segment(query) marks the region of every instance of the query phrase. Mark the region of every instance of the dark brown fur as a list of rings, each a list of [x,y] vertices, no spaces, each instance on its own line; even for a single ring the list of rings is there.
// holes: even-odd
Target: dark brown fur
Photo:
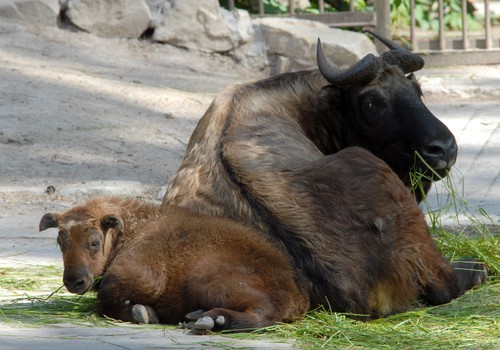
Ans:
[[[202,309],[196,319],[206,317],[216,320],[218,316],[223,316],[225,321],[222,325],[215,324],[214,329],[243,329],[267,326],[279,321],[288,321],[308,310],[309,303],[298,276],[293,270],[286,256],[258,233],[227,219],[202,216],[171,206],[163,207],[160,213],[157,207],[136,201],[116,198],[97,198],[81,206],[75,207],[62,214],[45,214],[40,223],[41,230],[51,227],[59,227],[58,242],[62,251],[64,263],[64,281],[69,291],[82,294],[89,290],[95,277],[102,276],[98,289],[98,310],[100,314],[126,321],[135,321],[131,310],[136,303],[152,308],[161,323],[177,323],[184,320],[187,313]],[[97,249],[93,249],[92,244],[97,238],[101,243]]]
[[[440,254],[430,236],[423,216],[402,180],[408,181],[408,172],[414,162],[414,146],[421,140],[439,136],[425,128],[440,130],[454,143],[453,135],[425,108],[420,99],[420,89],[412,76],[407,79],[397,67],[386,65],[369,85],[341,88],[327,85],[319,73],[314,71],[287,74],[256,82],[234,86],[217,96],[193,132],[182,163],[176,175],[172,178],[163,203],[179,205],[201,213],[226,217],[253,225],[267,236],[273,238],[292,259],[296,268],[308,278],[312,305],[329,305],[336,311],[346,311],[381,316],[404,310],[421,299],[431,304],[444,303],[462,294],[466,284]],[[384,104],[371,117],[361,111],[361,100],[373,95],[393,94],[400,99],[391,106]],[[367,151],[355,145],[371,149]]]

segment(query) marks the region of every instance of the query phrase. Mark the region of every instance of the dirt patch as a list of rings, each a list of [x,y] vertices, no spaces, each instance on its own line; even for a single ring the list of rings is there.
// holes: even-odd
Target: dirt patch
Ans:
[[[232,83],[259,77],[259,73],[248,70],[225,56],[184,50],[170,46],[143,41],[122,39],[105,39],[84,33],[30,24],[2,21],[0,25],[0,162],[0,216],[6,217],[15,213],[22,206],[61,201],[74,202],[85,196],[106,193],[121,193],[154,198],[177,168],[192,130],[208,106],[215,93]],[[50,185],[56,190],[44,193]]]

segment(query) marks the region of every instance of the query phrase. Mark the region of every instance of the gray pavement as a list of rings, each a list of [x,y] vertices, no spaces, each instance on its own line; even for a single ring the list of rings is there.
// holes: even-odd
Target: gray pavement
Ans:
[[[205,349],[209,350],[222,349],[292,349],[291,343],[246,339],[240,337],[236,338],[203,335],[197,336],[190,335],[181,330],[163,329],[153,329],[149,327],[137,325],[126,325],[110,327],[77,326],[73,324],[59,324],[48,327],[34,328],[25,328],[0,325],[0,350],[24,350],[28,349],[45,350],[67,349],[78,350],[116,350],[177,349]]]
[[[192,85],[198,88],[204,72],[184,67],[182,59],[171,67],[161,55],[148,57],[143,61],[142,53],[132,52],[137,61],[124,68],[121,60],[90,46],[92,62],[75,67],[76,57],[63,57],[64,49],[58,46],[42,51],[42,63],[26,63],[19,58],[38,55],[38,50],[32,50],[26,55],[13,56],[20,44],[17,39],[7,50],[0,53],[2,68],[12,66],[1,71],[0,87],[13,74],[19,81],[16,89],[33,89],[13,97],[10,104],[15,104],[15,116],[3,114],[0,95],[0,143],[4,152],[13,151],[12,155],[0,154],[2,165],[0,183],[0,267],[23,267],[37,265],[61,265],[60,253],[55,241],[56,232],[49,230],[42,233],[37,232],[38,221],[44,212],[62,210],[93,194],[126,194],[158,200],[167,181],[161,174],[172,174],[181,158],[180,150],[185,144],[200,112],[207,107],[210,99],[199,95],[174,95],[174,89],[167,90],[169,98],[159,94],[170,83],[178,83],[177,89],[189,89],[180,83],[181,79],[173,76],[165,86],[154,68],[156,64],[175,72],[180,70],[188,79],[197,79]],[[458,221],[455,209],[443,216],[445,223],[453,225],[467,223],[469,213],[487,221],[481,214],[482,207],[496,224],[500,219],[500,66],[470,66],[466,67],[430,68],[418,73],[428,106],[456,135],[459,146],[459,158],[452,175],[458,191],[467,201],[468,214],[459,208]],[[191,336],[179,329],[166,329],[118,324],[112,327],[94,327],[78,324],[54,324],[41,327],[4,321],[0,312],[0,349],[111,349],[186,348],[227,349],[231,348],[260,349],[293,348],[293,343],[277,343],[264,339],[235,339],[222,336]],[[48,131],[31,116],[38,115],[51,119],[56,110],[73,118],[74,125],[57,128],[57,118]],[[444,184],[437,184],[430,196],[431,209],[437,209],[445,205],[450,198]],[[83,133],[91,128],[98,137],[80,149],[74,149],[70,142],[88,137]],[[17,171],[29,168],[38,163],[37,177],[21,178],[16,182]],[[54,155],[50,157],[39,149],[38,129],[43,129],[42,137],[53,150]],[[70,82],[79,88],[74,95],[69,95],[70,91],[54,91],[55,83],[65,86]],[[49,196],[42,192],[57,175],[57,195]],[[97,103],[90,103],[82,109],[73,106],[80,96]],[[120,49],[117,55],[124,58],[133,48],[114,42]],[[150,78],[160,87],[152,92],[152,99],[147,98]],[[108,69],[112,69],[114,78],[108,90],[108,79],[102,78]],[[9,300],[10,294],[0,289],[0,301]],[[127,93],[128,104],[123,105],[120,93]],[[83,165],[87,169],[85,173],[70,170]],[[25,127],[19,136],[12,131],[14,127]],[[61,58],[65,59],[62,74],[57,64]],[[129,75],[147,70],[147,77]],[[86,120],[89,115],[99,115],[101,120]],[[219,89],[209,83],[210,95]],[[112,125],[101,132],[99,123]],[[226,76],[227,82],[237,81],[238,77]],[[47,79],[34,79],[42,72]],[[137,155],[138,147],[144,148],[144,152]],[[76,55],[78,47],[68,51]],[[168,153],[174,153],[166,165]],[[59,45],[59,41],[53,40],[50,45]],[[66,130],[72,131],[64,141]],[[151,128],[150,134],[144,132],[144,128]],[[111,113],[110,121],[102,121]],[[30,69],[30,76],[22,69]],[[7,51],[13,58],[8,61]],[[119,121],[127,126],[121,128]],[[191,106],[196,106],[196,114]],[[48,81],[53,85],[44,85]]]
[[[443,121],[455,135],[459,148],[458,158],[449,179],[435,184],[429,196],[430,210],[442,210],[443,223],[448,225],[465,224],[471,221],[471,218],[488,224],[500,222],[500,66],[466,66],[458,67],[426,69],[422,73],[421,84],[430,110]],[[450,196],[450,184],[454,189],[456,197]],[[489,218],[482,214],[487,213]]]

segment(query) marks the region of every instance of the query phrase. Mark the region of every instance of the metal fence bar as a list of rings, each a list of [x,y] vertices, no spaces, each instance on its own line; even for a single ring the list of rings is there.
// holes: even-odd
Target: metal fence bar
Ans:
[[[413,50],[417,50],[416,32],[416,28],[415,9],[414,11],[415,5],[415,0],[410,0],[410,31],[411,49]]]
[[[439,23],[439,31],[438,35],[439,39],[439,47],[440,51],[445,49],[445,44],[444,25],[444,17],[443,4],[443,0],[439,0],[438,3]]]
[[[349,11],[353,12],[355,9],[355,1],[353,0],[349,0]]]
[[[485,0],[484,2],[485,16],[485,48],[487,49],[491,49],[491,30],[490,9],[490,2],[489,0]]]
[[[264,14],[264,5],[263,0],[259,0],[258,5],[258,11],[260,16],[263,16]]]
[[[318,5],[319,11],[320,13],[324,13],[324,0],[318,0]]]
[[[390,0],[374,0],[374,9],[376,13],[376,25],[375,30],[378,34],[387,38],[391,38],[391,31],[390,8]],[[376,47],[379,52],[382,52],[386,50],[385,46],[378,41],[376,41]]]
[[[467,32],[467,0],[462,0],[461,17],[462,15],[462,48],[466,51],[469,47],[469,42]]]
[[[230,11],[233,11],[235,8],[235,0],[229,0],[228,5]]]

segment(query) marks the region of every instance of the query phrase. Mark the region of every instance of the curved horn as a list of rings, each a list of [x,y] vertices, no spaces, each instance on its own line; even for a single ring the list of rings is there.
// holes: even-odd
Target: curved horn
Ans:
[[[366,56],[353,66],[347,69],[339,69],[329,64],[324,55],[320,39],[318,37],[317,52],[317,62],[320,71],[326,80],[333,85],[346,85],[366,82],[372,80],[375,76],[379,67],[379,63],[377,59],[374,55],[370,54]]]
[[[388,39],[381,36],[376,33],[369,30],[363,30],[370,34],[381,42],[391,50],[386,52],[380,55],[381,59],[388,64],[397,66],[401,68],[405,74],[417,71],[424,67],[425,62],[424,62],[423,58],[401,47],[393,41]]]

